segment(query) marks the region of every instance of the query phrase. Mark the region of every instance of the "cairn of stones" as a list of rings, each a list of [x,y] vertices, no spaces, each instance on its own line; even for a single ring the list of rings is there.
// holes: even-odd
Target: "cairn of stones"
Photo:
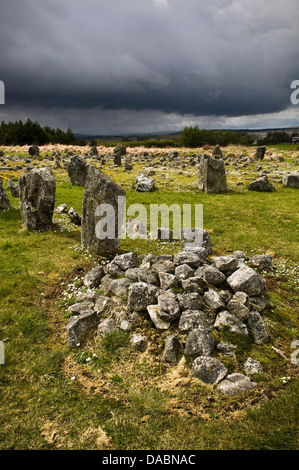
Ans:
[[[117,255],[105,265],[99,264],[86,273],[83,283],[88,290],[77,297],[76,303],[68,308],[70,319],[66,329],[70,347],[82,346],[86,340],[96,333],[102,337],[118,328],[131,332],[131,347],[144,353],[149,346],[148,335],[134,333],[134,327],[141,324],[162,332],[167,332],[162,359],[171,364],[178,364],[183,356],[193,359],[191,374],[206,384],[217,385],[222,392],[229,395],[233,395],[258,387],[247,375],[236,373],[228,374],[228,370],[221,361],[222,355],[233,356],[238,346],[234,344],[216,341],[211,332],[224,329],[251,340],[253,344],[264,344],[271,340],[265,316],[271,306],[266,295],[266,282],[258,271],[267,269],[272,271],[272,257],[268,255],[254,255],[250,261],[252,266],[247,263],[249,259],[243,252],[239,251],[227,256],[212,256],[213,249],[209,233],[205,231],[205,245],[192,250],[185,249],[175,255],[156,256],[149,254],[140,260],[134,252]],[[259,363],[255,364],[248,358],[247,370],[261,367]],[[96,289],[103,291],[101,295],[97,294]]]

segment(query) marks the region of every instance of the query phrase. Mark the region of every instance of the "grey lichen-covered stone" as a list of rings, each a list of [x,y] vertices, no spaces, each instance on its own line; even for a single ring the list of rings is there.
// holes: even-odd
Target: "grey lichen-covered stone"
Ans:
[[[214,311],[215,312],[217,312],[225,308],[225,304],[224,303],[217,292],[213,289],[209,289],[208,291],[203,294],[203,299],[208,308]]]
[[[173,364],[177,363],[179,361],[180,345],[179,341],[176,336],[172,335],[167,337],[165,340],[164,350],[163,353],[163,357],[166,362]]]
[[[227,374],[227,369],[217,358],[206,356],[200,356],[195,359],[192,365],[191,370],[192,375],[200,380],[205,383],[211,385],[219,383]]]
[[[100,335],[100,336],[104,337],[113,332],[116,330],[116,326],[114,318],[110,316],[111,317],[109,317],[101,322],[98,326],[98,331]]]
[[[140,334],[134,333],[131,339],[130,343],[133,348],[141,352],[145,352],[147,348],[148,344],[148,342],[146,336]]]
[[[8,182],[7,187],[10,192],[11,196],[15,198],[19,198],[20,193],[19,190],[19,184],[15,183],[13,180],[9,179]]]
[[[104,271],[103,267],[101,265],[93,267],[90,271],[88,271],[85,275],[83,281],[84,285],[89,288],[96,288],[100,285],[101,281],[105,274]]]
[[[100,295],[96,301],[94,308],[94,309],[97,313],[99,315],[103,314],[108,308],[111,303],[111,297]]]
[[[203,191],[207,193],[222,193],[227,192],[227,185],[225,167],[224,162],[221,160],[211,158],[209,155],[203,154],[200,161],[199,166],[199,175],[198,186],[199,190]]]
[[[108,293],[115,295],[117,297],[122,298],[126,298],[128,294],[128,290],[132,282],[131,280],[125,277],[118,279],[114,279],[110,284],[109,288]]]
[[[160,272],[159,275],[159,277],[161,289],[166,290],[170,289],[177,288],[180,286],[180,281],[175,275],[167,273]]]
[[[88,165],[85,186],[85,190],[83,198],[82,217],[81,242],[83,247],[89,249],[98,255],[108,257],[116,255],[119,244],[120,231],[124,213],[125,191],[110,178],[92,165]],[[105,211],[106,205],[109,205],[109,211]]]
[[[244,336],[248,336],[248,331],[246,325],[236,316],[231,314],[226,311],[221,311],[217,316],[214,325],[215,328],[227,328],[231,331],[237,333],[238,333]]]
[[[158,311],[160,318],[164,321],[168,322],[172,322],[180,317],[180,310],[179,303],[178,303],[176,295],[172,292],[170,291],[166,291],[168,292],[163,293],[158,296]]]
[[[268,342],[270,338],[265,324],[259,312],[255,311],[251,311],[248,316],[248,326],[250,334],[256,344],[263,344]]]
[[[147,309],[148,305],[156,304],[157,302],[158,290],[155,286],[149,285],[143,282],[137,282],[139,283],[134,283],[129,287],[128,298],[128,306],[129,310],[139,312]]]
[[[151,319],[155,326],[158,330],[167,330],[170,326],[171,322],[168,322],[161,319],[159,312],[158,305],[149,305],[148,307],[147,305],[147,310]]]
[[[210,332],[212,329],[206,315],[204,311],[192,309],[187,309],[182,312],[179,321],[178,329],[184,332],[189,332],[194,329]]]
[[[233,356],[235,351],[237,348],[237,346],[229,343],[223,342],[221,342],[217,344],[215,349],[220,353],[223,354],[231,356]]]
[[[189,278],[194,276],[194,269],[193,269],[187,264],[181,264],[175,268],[175,276],[181,280]]]
[[[194,293],[190,293],[178,294],[177,296],[178,300],[181,310],[200,310],[203,304],[203,300],[202,295],[199,294],[195,292]]]
[[[262,366],[260,362],[258,361],[253,360],[251,357],[248,357],[244,365],[244,369],[246,373],[246,374],[251,375],[257,374],[262,372]]]
[[[271,255],[254,255],[251,260],[251,263],[253,267],[261,270],[272,271],[273,269],[273,264],[272,266],[273,260],[273,259]]]
[[[227,304],[227,308],[230,313],[239,317],[241,321],[245,321],[248,319],[248,315],[250,310],[249,305],[249,298],[247,294],[243,292],[236,292],[232,298]]]
[[[220,271],[235,271],[238,267],[238,261],[234,256],[229,255],[225,256],[213,257],[213,263],[216,268]]]
[[[253,389],[257,387],[256,383],[251,381],[248,377],[242,374],[238,373],[234,373],[227,376],[225,380],[223,380],[219,386],[219,391],[225,395],[230,396],[235,396],[241,394],[245,392]]]
[[[124,272],[128,269],[137,268],[138,266],[138,260],[137,255],[133,252],[129,252],[121,255],[117,255],[113,260],[113,264],[114,263],[120,267]]]
[[[270,183],[267,176],[266,175],[254,181],[248,185],[248,189],[251,191],[266,192],[275,192],[276,190],[274,186]]]
[[[198,277],[192,277],[185,280],[182,280],[182,286],[185,292],[187,293],[191,293],[195,292],[200,294],[204,294],[209,289],[207,281],[205,279]]]
[[[2,179],[0,176],[0,210],[6,210],[10,208],[10,202],[6,192],[4,188]]]
[[[184,351],[186,355],[191,356],[210,356],[212,353],[214,348],[215,342],[212,336],[208,332],[201,329],[194,329],[189,332],[186,342]]]
[[[174,258],[174,263],[177,265],[187,264],[188,265],[192,268],[196,269],[200,266],[203,265],[207,257],[207,252],[204,247],[203,249],[193,250],[188,250],[182,251],[176,254]]]
[[[266,284],[264,280],[261,275],[251,268],[244,265],[237,270],[231,275],[227,278],[227,282],[234,291],[241,291],[246,293],[250,296],[256,296],[262,293],[262,291],[266,288]]]
[[[75,210],[72,206],[68,212],[68,215],[71,222],[72,223],[78,226],[82,225],[81,224],[81,217],[76,210]]]
[[[66,327],[68,336],[68,340],[70,347],[74,347],[79,346],[94,332],[98,324],[97,313],[92,310],[87,310],[85,313],[79,316],[73,316]]]
[[[204,265],[206,266],[199,267],[193,276],[202,277],[211,285],[217,286],[221,284],[226,280],[226,276],[219,270],[216,267],[208,265]]]
[[[51,230],[55,202],[56,182],[50,167],[44,167],[42,168],[33,169],[28,172],[21,174],[19,178],[20,198],[20,206],[22,218],[28,231],[46,231]]]
[[[82,315],[86,313],[90,313],[91,310],[93,310],[94,304],[95,303],[87,300],[81,302],[77,302],[69,307],[68,308],[67,310],[69,315],[72,316],[77,316]]]
[[[136,183],[135,187],[136,191],[141,192],[149,192],[154,190],[155,188],[155,180],[148,176],[142,173],[136,177]]]
[[[75,155],[71,157],[70,161],[67,165],[67,170],[70,181],[72,185],[85,187],[85,185],[87,173],[87,166],[85,162],[82,158],[77,155]]]
[[[196,250],[199,248],[203,248],[207,251],[202,252],[206,256],[202,259],[206,259],[207,255],[212,255],[214,251],[213,249],[212,242],[211,238],[207,230],[203,229],[199,227],[193,227],[191,228],[183,228],[181,231],[181,239],[184,245],[184,250]]]
[[[295,188],[299,188],[299,174],[288,174],[290,175],[285,175],[283,178],[283,182],[284,186],[289,187]]]

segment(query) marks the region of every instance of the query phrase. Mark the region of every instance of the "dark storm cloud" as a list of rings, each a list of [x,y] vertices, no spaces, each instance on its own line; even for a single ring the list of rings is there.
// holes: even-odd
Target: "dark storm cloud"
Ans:
[[[298,78],[299,48],[299,12],[297,0],[218,0],[211,2],[200,0],[79,0],[0,0],[0,35],[1,61],[0,78],[6,85],[6,105],[22,108],[75,109],[87,110],[98,107],[108,110],[148,110],[202,116],[214,115],[235,116],[277,112],[286,109],[290,103],[290,82]]]

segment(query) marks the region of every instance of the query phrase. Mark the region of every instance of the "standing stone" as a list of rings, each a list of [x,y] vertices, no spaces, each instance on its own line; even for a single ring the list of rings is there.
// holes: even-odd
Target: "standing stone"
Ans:
[[[19,178],[20,198],[20,206],[22,219],[29,231],[46,231],[51,229],[52,223],[52,219],[55,202],[56,183],[51,167],[42,167],[44,168],[33,169],[26,173],[22,173]]]
[[[259,146],[261,147],[257,147],[256,150],[255,156],[255,160],[263,160],[266,150],[266,147],[264,146]]]
[[[223,157],[223,155],[219,144],[217,144],[214,148],[212,154],[212,155],[215,159],[219,159]]]
[[[89,249],[96,254],[108,257],[116,255],[119,244],[119,233],[121,228],[124,210],[126,192],[109,177],[91,165],[87,165],[87,173],[81,219],[82,228],[81,235],[82,246]]]
[[[0,176],[0,210],[5,210],[9,209],[10,206],[10,202],[6,192],[4,188],[2,179]]]
[[[77,155],[73,155],[75,156],[72,156],[70,161],[67,166],[67,171],[72,185],[79,186],[85,186],[86,177],[87,173],[87,166],[83,159]]]
[[[15,198],[19,198],[19,185],[15,183],[14,182],[13,180],[9,179],[7,186],[8,190],[9,189],[11,196]]]
[[[98,156],[98,151],[96,146],[94,145],[95,146],[91,146],[90,151],[90,156]]]
[[[28,149],[28,152],[30,156],[40,155],[39,154],[39,147],[35,145],[32,145],[34,146],[30,146]]]
[[[126,147],[121,144],[119,144],[114,148],[113,152],[114,164],[118,166],[121,166],[122,164],[121,160],[122,156],[126,155]]]
[[[199,166],[199,177],[198,186],[199,190],[203,191],[207,193],[222,193],[227,192],[227,187],[225,167],[223,161],[214,159],[209,156],[204,154],[201,158]]]

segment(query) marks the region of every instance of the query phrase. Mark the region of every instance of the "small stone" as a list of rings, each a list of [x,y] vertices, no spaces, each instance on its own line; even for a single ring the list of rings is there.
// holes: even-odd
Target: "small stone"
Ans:
[[[170,326],[171,323],[162,320],[159,314],[158,305],[149,305],[148,307],[147,305],[147,310],[152,321],[157,329],[162,330],[167,330]]]
[[[180,344],[176,336],[172,335],[173,336],[168,336],[165,340],[165,344],[163,354],[163,358],[164,358],[166,362],[173,364],[177,363],[179,359],[180,345]]]
[[[193,356],[210,356],[214,348],[215,343],[213,338],[210,334],[205,331],[201,329],[192,329],[188,335],[186,342],[184,351],[186,355]]]
[[[234,373],[227,376],[225,380],[219,385],[219,391],[225,395],[230,396],[235,396],[243,393],[249,390],[251,390],[257,387],[256,383],[251,381],[248,377],[242,374],[238,373]]]
[[[93,268],[88,272],[86,274],[83,281],[84,285],[89,288],[96,288],[100,286],[101,281],[104,276],[104,271],[102,266],[97,266]]]
[[[99,334],[103,337],[111,333],[116,330],[116,327],[114,319],[111,316],[100,323],[98,327]]]
[[[130,342],[131,346],[135,349],[141,352],[145,352],[147,348],[147,344],[148,345],[146,336],[144,336],[140,334],[134,333],[132,338]]]
[[[260,362],[259,361],[255,361],[250,357],[248,357],[244,365],[244,369],[245,371],[248,375],[252,375],[257,374],[262,372],[262,367]]]
[[[200,356],[195,359],[192,366],[191,371],[193,376],[197,378],[203,382],[207,384],[211,384],[211,385],[219,383],[226,375],[228,370],[218,359],[212,357],[206,356]]]
[[[228,328],[230,331],[238,333],[242,335],[243,336],[248,336],[248,331],[246,327],[238,317],[229,313],[226,311],[221,311],[217,316],[214,325],[215,328]]]

